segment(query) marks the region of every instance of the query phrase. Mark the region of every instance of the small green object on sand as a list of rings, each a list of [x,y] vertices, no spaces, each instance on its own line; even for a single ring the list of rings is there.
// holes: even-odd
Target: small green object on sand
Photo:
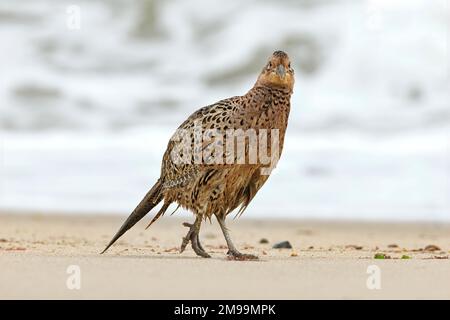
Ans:
[[[383,253],[376,253],[374,257],[374,259],[390,259],[390,256],[387,255]]]

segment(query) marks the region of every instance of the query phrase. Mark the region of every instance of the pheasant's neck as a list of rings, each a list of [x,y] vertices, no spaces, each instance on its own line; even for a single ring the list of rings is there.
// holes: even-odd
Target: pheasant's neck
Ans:
[[[246,93],[243,97],[246,103],[243,104],[245,109],[254,108],[261,111],[268,108],[289,107],[290,103],[290,99],[293,91],[288,88],[284,88],[261,86],[254,86],[250,91]]]
[[[293,90],[289,87],[273,86],[269,86],[262,84],[256,83],[252,89],[249,91],[258,91],[271,92],[275,92],[284,94],[288,95],[292,95]]]
[[[292,92],[289,90],[285,90],[276,88],[272,88],[264,86],[256,86],[242,97],[239,114],[240,113],[243,119],[242,122],[247,123],[254,129],[261,128],[272,128],[281,129],[283,136],[287,125],[290,111],[290,99]]]

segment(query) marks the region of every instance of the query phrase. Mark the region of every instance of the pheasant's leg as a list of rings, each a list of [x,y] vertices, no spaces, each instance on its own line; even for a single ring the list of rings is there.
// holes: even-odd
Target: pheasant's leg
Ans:
[[[228,254],[230,258],[232,258],[236,260],[255,260],[259,258],[256,255],[246,254],[241,253],[237,250],[232,241],[225,223],[225,218],[219,217],[217,217],[217,219],[224,235],[229,250],[227,254]]]
[[[183,238],[182,243],[180,249],[180,253],[182,253],[185,249],[188,243],[190,242],[193,231],[193,224],[191,224],[186,222],[182,225],[190,228],[186,236],[184,237]]]
[[[205,251],[201,244],[199,237],[199,232],[197,235],[197,243],[200,250]]]
[[[191,244],[193,249],[196,254],[202,257],[206,258],[210,258],[211,256],[204,250],[199,241],[199,238],[197,233],[194,238],[194,235],[191,240]]]
[[[187,223],[183,223],[183,225],[190,228],[187,234],[183,239],[182,244],[180,249],[180,253],[184,251],[186,247],[190,240],[193,249],[196,254],[203,257],[208,258],[211,256],[207,253],[205,251],[200,244],[198,235],[199,233],[201,222],[201,218],[197,217],[194,223],[194,224]]]

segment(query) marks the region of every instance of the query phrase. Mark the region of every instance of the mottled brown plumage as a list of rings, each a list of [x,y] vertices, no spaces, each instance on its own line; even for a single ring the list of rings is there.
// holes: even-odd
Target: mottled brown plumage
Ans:
[[[253,88],[244,95],[230,98],[202,108],[191,115],[178,129],[190,132],[188,143],[195,153],[188,157],[191,161],[180,163],[174,160],[173,153],[178,143],[174,138],[170,140],[163,158],[160,178],[128,218],[103,252],[107,250],[115,241],[160,202],[164,202],[162,207],[149,225],[163,215],[171,203],[176,203],[180,206],[193,212],[197,218],[193,224],[184,223],[190,230],[182,242],[181,253],[190,241],[196,254],[203,257],[209,257],[200,244],[198,236],[202,220],[216,216],[227,242],[230,257],[237,259],[256,259],[256,256],[242,254],[234,247],[225,224],[226,215],[239,207],[238,215],[242,213],[269,176],[262,173],[262,168],[268,166],[261,163],[227,164],[223,155],[223,163],[208,163],[208,149],[212,155],[219,142],[213,139],[196,144],[195,137],[197,132],[201,134],[210,129],[224,135],[231,129],[254,130],[258,134],[264,130],[279,129],[279,154],[281,154],[290,110],[290,100],[294,83],[294,74],[287,54],[281,51],[275,51],[259,76]],[[270,144],[271,132],[268,130],[268,155],[273,152]],[[203,159],[199,159],[195,152],[204,152]],[[246,157],[249,149],[248,140],[245,146]]]

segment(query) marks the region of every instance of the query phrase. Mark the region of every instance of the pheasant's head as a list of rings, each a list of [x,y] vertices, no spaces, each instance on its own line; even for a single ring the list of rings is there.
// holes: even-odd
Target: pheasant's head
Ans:
[[[269,59],[268,63],[266,65],[259,76],[256,84],[259,85],[270,86],[285,88],[292,90],[295,82],[294,77],[294,71],[291,67],[290,60],[288,56],[285,52],[281,51],[275,51]]]

